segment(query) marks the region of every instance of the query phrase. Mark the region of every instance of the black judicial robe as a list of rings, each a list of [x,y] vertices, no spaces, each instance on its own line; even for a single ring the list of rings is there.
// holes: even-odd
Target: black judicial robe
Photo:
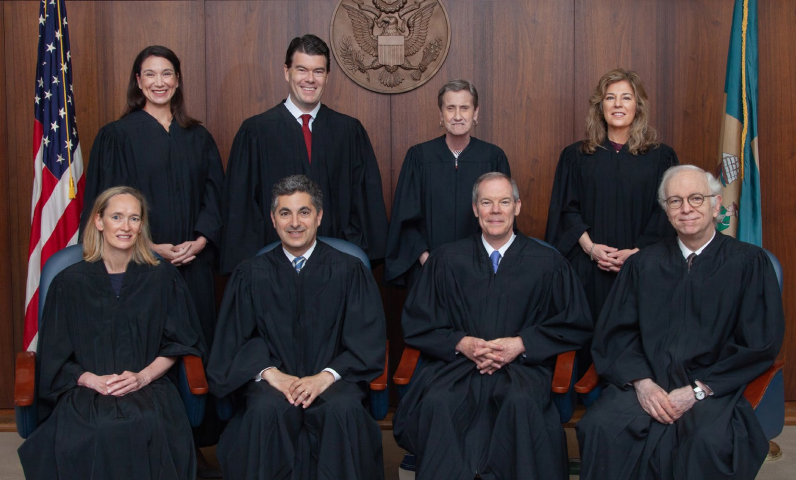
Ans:
[[[221,244],[221,197],[224,175],[219,153],[213,138],[205,128],[199,125],[186,129],[173,120],[168,132],[147,112],[139,110],[105,126],[99,131],[92,148],[87,174],[84,209],[80,225],[85,225],[97,196],[108,188],[121,185],[131,186],[142,192],[150,207],[149,223],[153,242],[157,244],[169,243],[175,245],[194,240],[200,235],[207,238],[208,244],[192,263],[179,267],[193,297],[207,343],[211,345],[215,326],[215,289],[213,275],[214,250]]]
[[[323,193],[324,220],[318,231],[318,235],[345,239],[363,248],[370,259],[383,259],[386,241],[387,223],[380,172],[367,132],[359,121],[322,105],[312,125],[312,161],[310,165],[301,126],[282,103],[271,109],[244,121],[234,140],[227,167],[224,197],[224,234],[221,255],[221,269],[223,273],[231,272],[238,263],[255,255],[261,247],[279,240],[270,218],[271,189],[273,185],[284,177],[297,174],[304,174],[319,184]]]
[[[78,378],[86,371],[102,376],[126,371],[139,372],[160,356],[203,355],[204,347],[194,307],[184,281],[173,266],[163,262],[156,266],[129,263],[118,298],[103,262],[80,262],[64,270],[53,280],[46,299],[37,358],[39,426],[22,445],[18,452],[27,479],[195,479],[196,460],[190,425],[180,396],[168,373],[139,390],[120,397],[104,396],[92,389],[77,385]]]
[[[389,229],[385,262],[385,280],[396,285],[410,286],[419,273],[420,266],[418,258],[425,251],[430,251],[444,244],[460,240],[480,231],[479,223],[472,210],[472,189],[475,182],[482,174],[495,171],[511,176],[509,162],[501,148],[473,137],[457,159],[453,155],[447,145],[444,135],[433,140],[413,146],[406,154],[397,185]]]
[[[690,271],[675,239],[667,239],[640,251],[625,264],[596,326],[592,352],[598,373],[611,384],[576,426],[582,450],[582,479],[754,479],[768,452],[768,443],[749,403],[743,396],[746,384],[769,368],[779,352],[784,332],[784,321],[780,290],[769,258],[762,249],[717,233],[703,252],[694,259]],[[671,426],[658,423],[641,408],[634,390],[627,382],[649,377],[668,392],[687,385],[697,378],[714,390],[714,396],[698,402]]]
[[[383,478],[381,435],[379,428],[362,405],[370,382],[383,372],[386,339],[384,314],[377,286],[370,271],[356,258],[340,252],[320,241],[299,275],[280,247],[240,264],[233,274],[226,289],[207,372],[211,391],[221,397],[237,391],[245,400],[229,423],[218,444],[218,457],[226,479],[286,479],[370,480]],[[265,381],[253,381],[260,371],[271,365],[285,373],[301,377],[317,374],[325,368],[333,368],[341,377],[306,409],[290,405],[283,395]]]
[[[422,352],[423,360],[394,417],[394,435],[399,445],[417,456],[417,480],[471,479],[477,472],[485,480],[567,479],[566,443],[558,412],[551,399],[552,374],[557,353],[578,349],[591,338],[592,323],[582,287],[565,259],[555,251],[519,233],[507,251],[496,274],[478,233],[466,239],[442,246],[431,254],[405,304],[402,323],[406,343]],[[481,375],[471,360],[454,352],[458,342],[466,335],[489,339],[518,336],[523,339],[526,353],[492,375]]]
[[[549,208],[545,240],[557,248],[569,261],[583,283],[593,318],[597,318],[616,278],[616,273],[601,271],[578,244],[579,237],[587,230],[593,242],[621,249],[643,248],[675,233],[657,199],[657,190],[664,171],[680,163],[673,149],[663,144],[642,154],[632,155],[624,145],[618,154],[607,140],[592,155],[584,154],[580,149],[581,141],[569,146],[562,151],[556,171]]]

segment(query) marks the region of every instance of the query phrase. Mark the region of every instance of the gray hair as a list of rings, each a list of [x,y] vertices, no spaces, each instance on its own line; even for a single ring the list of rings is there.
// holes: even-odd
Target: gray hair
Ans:
[[[317,183],[304,175],[291,175],[280,180],[272,186],[271,195],[271,212],[275,213],[277,206],[279,196],[288,196],[298,192],[307,193],[311,198],[312,203],[318,212],[322,211],[323,205],[323,194]]]
[[[438,93],[438,108],[442,109],[444,94],[448,92],[455,92],[467,90],[471,95],[473,99],[473,108],[478,108],[478,93],[476,88],[470,81],[463,79],[455,79],[447,82],[441,87]]]
[[[709,187],[711,195],[721,195],[723,190],[720,182],[710,173],[695,165],[679,165],[668,168],[662,178],[658,191],[658,201],[662,208],[667,209],[666,200],[666,186],[671,179],[678,174],[687,171],[692,171],[701,173],[705,175],[707,183]],[[711,206],[715,207],[719,199],[715,196],[711,198]]]
[[[475,181],[472,192],[472,203],[477,205],[478,197],[478,191],[480,184],[486,181],[498,179],[505,179],[510,183],[512,190],[512,196],[514,201],[517,202],[520,200],[518,187],[516,183],[512,178],[505,174],[500,172],[489,172],[484,174],[483,174]]]

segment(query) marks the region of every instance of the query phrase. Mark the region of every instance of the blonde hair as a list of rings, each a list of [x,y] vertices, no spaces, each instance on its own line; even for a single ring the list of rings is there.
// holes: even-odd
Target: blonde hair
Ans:
[[[636,113],[630,127],[630,134],[627,143],[628,150],[634,155],[646,153],[650,148],[656,148],[661,144],[657,141],[658,135],[656,130],[649,125],[649,113],[650,105],[640,77],[636,72],[619,68],[608,72],[602,76],[589,100],[589,109],[586,119],[586,139],[582,142],[581,151],[587,154],[593,154],[597,148],[601,148],[607,136],[607,125],[602,108],[602,103],[609,86],[621,81],[627,81],[632,88],[636,102]]]
[[[132,260],[137,264],[157,265],[159,261],[150,248],[151,238],[148,222],[148,208],[144,196],[136,189],[126,186],[117,186],[106,190],[97,197],[83,232],[83,259],[88,262],[97,262],[103,258],[103,251],[104,239],[101,231],[97,229],[95,221],[98,215],[102,217],[111,199],[116,196],[125,194],[133,196],[139,203],[141,210],[141,227],[133,248]]]

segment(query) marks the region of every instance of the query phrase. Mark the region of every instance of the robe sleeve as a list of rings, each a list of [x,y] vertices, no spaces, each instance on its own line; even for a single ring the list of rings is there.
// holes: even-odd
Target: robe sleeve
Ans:
[[[48,291],[43,312],[42,327],[39,333],[39,346],[37,350],[38,390],[39,405],[38,412],[40,421],[47,417],[54,407],[62,394],[76,387],[78,379],[86,370],[77,362],[66,307],[68,301],[64,286],[64,276],[59,274],[52,282]]]
[[[511,177],[511,172],[509,163],[507,157],[502,149],[498,149],[499,151],[496,160],[495,171],[503,173],[510,177]]]
[[[421,160],[417,147],[412,147],[407,153],[403,163],[396,190],[390,223],[386,254],[384,280],[397,285],[406,285],[406,280],[402,277],[415,263],[423,252],[429,250],[425,228],[425,221],[422,206],[422,172],[419,166]]]
[[[587,300],[582,285],[567,261],[559,256],[559,264],[546,284],[547,291],[543,297],[544,305],[540,310],[544,318],[536,322],[519,332],[526,350],[522,358],[523,362],[531,364],[540,364],[560,353],[578,350],[589,342],[592,337],[593,324]]]
[[[181,274],[172,266],[166,265],[171,272],[172,278],[168,291],[162,292],[165,318],[164,326],[159,348],[158,356],[169,357],[178,357],[186,355],[194,355],[207,359],[206,344],[203,337],[201,324],[188,288]]]
[[[771,366],[779,352],[784,335],[784,317],[781,293],[774,269],[767,255],[762,249],[750,248],[742,277],[742,284],[746,287],[741,293],[738,316],[732,339],[722,345],[717,361],[702,371],[690,372],[691,380],[697,379],[709,386],[717,397],[734,391],[753,380]]]
[[[649,192],[653,197],[651,204],[652,210],[649,215],[647,224],[644,230],[640,236],[636,241],[634,246],[640,248],[648,246],[660,240],[665,237],[675,235],[675,231],[668,219],[666,212],[660,205],[657,200],[657,187],[654,192]],[[659,161],[658,176],[657,186],[659,186],[663,175],[667,169],[680,164],[676,154],[673,149],[661,146],[666,149],[661,154]]]
[[[546,229],[545,240],[556,248],[560,253],[566,257],[572,249],[578,245],[578,241],[581,235],[590,228],[581,217],[577,167],[578,153],[578,145],[573,145],[563,150],[560,157],[556,171],[551,196]]]
[[[637,289],[639,284],[636,256],[631,256],[621,270],[596,323],[592,348],[592,354],[597,372],[602,378],[621,388],[633,380],[648,378],[655,380],[653,370],[646,357],[640,336],[639,315],[640,306],[638,300]]]
[[[245,121],[234,140],[227,167],[222,203],[223,217],[223,233],[220,264],[220,273],[229,274],[242,261],[252,257],[265,245],[266,231],[266,222],[270,222],[269,206],[260,205],[261,190],[265,188],[270,189],[270,185],[260,185],[260,161],[257,152],[268,147],[264,145],[257,145],[261,142],[251,131]]]
[[[353,161],[352,183],[354,187],[352,194],[352,209],[349,223],[344,229],[343,233],[346,239],[359,246],[367,253],[369,259],[374,260],[384,259],[387,240],[387,219],[382,187],[381,177],[377,160],[367,133],[361,123],[357,120],[354,138],[355,145],[353,151],[358,158]]]
[[[276,356],[272,356],[267,342],[259,333],[254,305],[250,265],[245,262],[235,270],[226,288],[219,314],[207,369],[207,375],[211,392],[219,398],[226,396],[254,378],[263,369],[272,366],[278,368],[282,366],[281,362]]]
[[[106,125],[98,133],[92,146],[86,173],[85,189],[83,193],[84,206],[82,211],[79,238],[79,242],[82,242],[83,232],[96,199],[104,190],[117,185],[130,185],[129,178],[123,166],[124,162],[124,148],[123,143],[115,132],[115,128],[111,125]]]
[[[206,144],[204,148],[204,162],[207,166],[207,174],[201,208],[197,217],[194,229],[197,235],[201,235],[218,247],[221,243],[222,224],[221,201],[221,195],[224,185],[224,174],[220,155],[215,142],[210,134],[206,132]]]
[[[372,274],[361,262],[357,261],[349,274],[345,314],[342,325],[341,352],[327,365],[340,375],[341,379],[351,382],[371,381],[383,373],[386,347],[386,321],[379,291]]]
[[[450,298],[446,292],[445,281],[447,274],[443,259],[438,255],[432,252],[421,272],[418,281],[411,290],[404,306],[402,321],[405,342],[423,353],[447,362],[454,362],[457,358],[455,347],[468,333],[456,330],[448,312],[449,307],[445,303],[446,297],[455,303],[462,300],[454,293]],[[463,305],[458,305],[459,309],[464,310]]]

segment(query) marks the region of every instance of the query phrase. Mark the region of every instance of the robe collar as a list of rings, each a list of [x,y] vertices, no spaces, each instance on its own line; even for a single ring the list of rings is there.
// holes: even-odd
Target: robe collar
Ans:
[[[305,261],[309,261],[310,257],[314,251],[318,243],[317,237],[313,244],[305,253],[301,255],[305,258]],[[286,250],[282,244],[282,250],[286,256],[288,260],[292,263],[296,256]]]
[[[710,240],[697,250],[692,252],[691,250],[686,247],[679,237],[677,238],[677,242],[681,252],[684,258],[687,259],[690,254],[694,253],[699,256],[716,237],[716,232],[714,229],[713,234]]]
[[[454,156],[446,142],[446,136],[445,134],[432,140],[437,148],[438,156],[444,160],[450,160],[454,158]],[[474,148],[480,140],[471,135],[470,140],[464,150],[463,149],[458,158],[459,163],[465,160],[464,154]],[[478,158],[479,161],[484,159]]]
[[[284,105],[293,118],[297,121],[299,125],[304,125],[300,117],[304,114],[293,102],[289,94],[287,98],[284,102]],[[309,114],[311,117],[309,124],[310,131],[312,131],[312,127],[315,120],[321,108],[321,102],[319,102],[313,110]]]

